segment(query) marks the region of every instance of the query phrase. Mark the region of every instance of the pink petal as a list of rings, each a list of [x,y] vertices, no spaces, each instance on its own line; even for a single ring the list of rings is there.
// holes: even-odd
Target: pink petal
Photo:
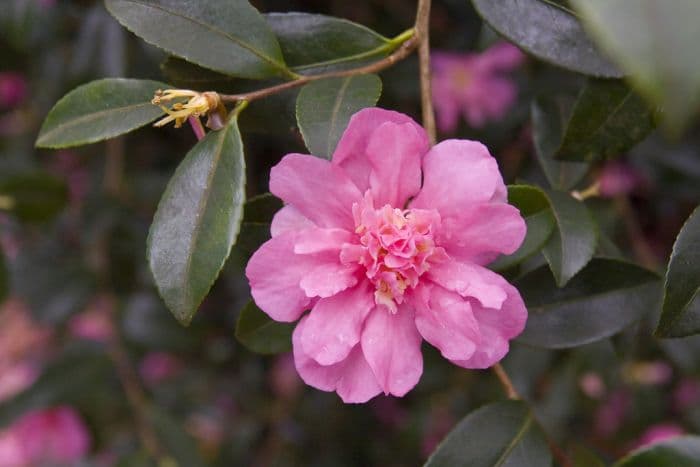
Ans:
[[[272,237],[275,237],[285,232],[310,228],[315,226],[310,220],[305,217],[296,209],[292,205],[287,205],[278,211],[273,217],[270,229]]]
[[[297,320],[304,310],[308,309],[311,300],[300,286],[300,281],[314,268],[329,260],[323,255],[295,255],[294,246],[298,232],[286,232],[275,237],[263,244],[250,259],[246,268],[246,275],[249,281],[252,295],[256,304],[274,320],[289,322]]]
[[[340,292],[353,286],[358,282],[357,265],[345,265],[338,262],[329,262],[315,267],[304,275],[299,284],[308,297],[320,297],[324,298],[333,296]]]
[[[362,350],[378,382],[385,394],[392,394],[396,396],[403,396],[417,384],[423,371],[423,363],[421,351],[421,337],[416,328],[413,309],[405,303],[398,308],[396,314],[389,313],[385,307],[376,307],[367,317],[361,339]]]
[[[482,263],[480,258],[486,258],[492,260],[499,254],[511,254],[519,248],[525,237],[527,227],[518,209],[511,205],[500,203],[469,205],[455,216],[442,220],[442,229],[439,243],[445,248],[449,255],[460,261]]]
[[[507,294],[506,299],[499,310],[481,307],[476,301],[471,303],[474,315],[478,323],[481,336],[481,342],[473,356],[465,360],[451,360],[456,364],[464,368],[477,369],[488,368],[502,359],[507,353],[509,349],[509,340],[518,336],[524,328],[527,318],[527,310],[517,289],[506,282],[503,287]]]
[[[340,140],[332,158],[332,164],[342,167],[363,193],[370,187],[370,173],[373,167],[367,156],[367,147],[373,134],[382,123],[391,122],[398,124],[411,124],[423,140],[427,142],[427,136],[424,129],[408,116],[398,112],[377,108],[366,108],[354,114]]]
[[[486,75],[474,80],[473,85],[469,88],[464,97],[464,104],[463,111],[465,118],[473,128],[477,128],[481,127],[489,120],[498,120],[504,117],[516,101],[517,93],[517,86],[510,80],[490,75]]]
[[[457,294],[446,290],[439,286],[424,286],[416,291],[417,298],[414,302],[416,309],[415,321],[417,328],[424,339],[439,349],[444,357],[451,360],[465,360],[471,358],[480,343],[481,339],[477,322],[473,315],[469,302]]]
[[[470,297],[479,301],[482,306],[495,309],[500,309],[507,297],[507,292],[506,288],[511,286],[501,276],[479,265],[461,262],[450,259],[436,264],[426,273],[428,278],[446,289],[457,293],[464,297]]]
[[[356,345],[345,360],[328,366],[321,365],[304,353],[301,337],[304,331],[304,327],[308,317],[303,317],[297,326],[293,334],[293,346],[295,363],[298,373],[305,383],[320,390],[329,391],[336,390],[345,403],[363,403],[380,393],[381,389],[363,355],[360,346]]]
[[[295,208],[305,217],[321,227],[341,227],[350,230],[354,230],[354,222],[351,210],[353,204],[361,199],[362,195],[356,186],[343,170],[327,161],[310,155],[288,154],[271,170],[270,179],[270,191],[281,199]]]
[[[372,167],[370,174],[370,184],[376,206],[382,206],[388,204],[394,207],[403,207],[408,199],[418,193],[421,183],[421,159],[428,149],[428,142],[423,131],[419,131],[414,123],[397,124],[392,122],[384,122],[372,134],[366,149],[366,153]]]
[[[373,295],[368,282],[364,280],[362,284],[331,297],[319,300],[310,313],[305,321],[304,327],[300,334],[300,341],[303,347],[304,353],[312,358],[321,365],[330,365],[345,359],[353,348],[359,341],[363,323],[365,318],[374,305]]]
[[[502,42],[492,46],[482,53],[478,55],[477,61],[480,68],[495,71],[509,71],[518,67],[524,63],[526,56],[515,46],[506,42]]]
[[[489,201],[505,192],[505,187],[496,162],[483,144],[474,141],[462,140],[445,140],[432,148],[423,159],[423,186],[419,194],[411,203],[411,208],[437,209],[443,218],[456,217],[468,206]]]
[[[343,229],[330,229],[310,228],[299,232],[300,234],[297,238],[294,248],[294,252],[298,254],[310,254],[331,251],[340,251],[345,243],[351,243],[357,236]]]

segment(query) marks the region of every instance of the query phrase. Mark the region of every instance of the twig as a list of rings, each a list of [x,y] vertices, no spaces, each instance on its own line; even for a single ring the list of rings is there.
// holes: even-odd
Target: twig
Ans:
[[[659,266],[659,262],[650,246],[646,240],[642,229],[630,204],[629,199],[625,196],[620,196],[615,199],[614,204],[622,219],[633,250],[635,255],[642,265],[652,270],[658,270]]]
[[[517,400],[521,399],[517,391],[513,385],[509,377],[500,363],[496,363],[492,368],[499,381],[503,387],[506,394],[509,399]]]
[[[419,42],[418,50],[422,116],[422,121],[428,135],[431,145],[435,145],[436,141],[436,132],[435,117],[432,100],[430,57],[430,49],[429,32],[431,0],[419,0],[418,5],[416,19],[416,36]]]
[[[234,94],[220,94],[219,96],[223,102],[231,102],[252,101],[307,84],[314,81],[331,78],[345,77],[378,72],[392,66],[410,55],[418,47],[418,41],[413,29],[403,33],[394,40],[402,40],[401,46],[388,56],[383,59],[368,65],[346,70],[335,71],[313,75],[302,75],[297,79],[266,88],[246,93]]]

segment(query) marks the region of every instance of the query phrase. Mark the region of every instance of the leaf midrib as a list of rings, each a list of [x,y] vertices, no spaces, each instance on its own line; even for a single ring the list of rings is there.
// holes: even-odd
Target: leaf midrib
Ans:
[[[330,123],[330,127],[328,137],[326,144],[326,155],[329,160],[332,156],[331,147],[331,142],[334,137],[334,133],[338,115],[342,101],[346,92],[352,77],[346,77],[343,82],[336,97],[333,108],[331,114]]]
[[[507,446],[502,454],[498,459],[494,465],[494,467],[499,467],[503,465],[507,460],[509,456],[518,444],[523,438],[532,424],[533,420],[532,414],[528,412],[528,414],[515,436]]]
[[[288,67],[284,64],[275,60],[271,57],[260,51],[251,45],[234,36],[229,35],[228,33],[211,25],[200,21],[195,18],[170,10],[159,5],[148,4],[140,0],[115,0],[118,1],[135,3],[147,8],[157,9],[162,11],[192,22],[205,29],[209,30],[230,40],[235,43],[240,47],[246,50],[281,71],[287,71]]]

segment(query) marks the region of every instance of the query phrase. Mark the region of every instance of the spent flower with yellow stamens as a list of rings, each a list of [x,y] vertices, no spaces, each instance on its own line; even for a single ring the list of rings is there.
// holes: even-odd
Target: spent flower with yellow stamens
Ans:
[[[168,115],[154,124],[154,126],[159,127],[163,126],[173,121],[175,122],[175,127],[178,128],[190,117],[198,117],[206,115],[213,111],[219,110],[223,107],[219,95],[214,92],[199,92],[190,90],[178,89],[169,89],[165,90],[158,90],[151,102],[155,105],[159,105],[164,112]],[[179,98],[188,98],[183,102],[178,102],[174,104],[169,108],[160,104]]]

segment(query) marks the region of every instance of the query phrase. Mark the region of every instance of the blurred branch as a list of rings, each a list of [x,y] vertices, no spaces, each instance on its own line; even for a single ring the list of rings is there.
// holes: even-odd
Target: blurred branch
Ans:
[[[503,387],[506,394],[509,399],[517,400],[521,399],[513,384],[509,377],[500,363],[496,363],[492,368],[499,381]]]
[[[105,142],[106,148],[103,185],[105,193],[116,198],[122,198],[124,163],[124,142],[123,138],[114,138]]]
[[[624,196],[618,196],[614,201],[615,206],[622,219],[634,253],[639,262],[644,266],[655,271],[659,269],[659,262],[644,235],[642,228],[630,203],[628,197]]]
[[[436,141],[436,132],[435,117],[432,100],[430,56],[429,28],[430,18],[431,0],[419,0],[416,19],[415,34],[419,42],[418,50],[422,116],[422,121],[428,135],[431,145],[435,145]]]

